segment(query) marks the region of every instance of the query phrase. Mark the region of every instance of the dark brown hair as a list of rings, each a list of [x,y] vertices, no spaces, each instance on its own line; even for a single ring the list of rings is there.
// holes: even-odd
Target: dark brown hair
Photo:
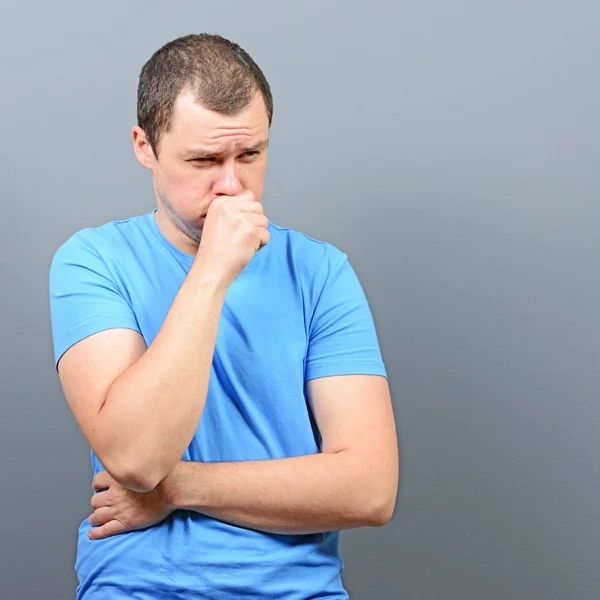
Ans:
[[[236,115],[250,104],[256,92],[261,91],[266,106],[270,126],[273,113],[273,101],[269,85],[262,71],[250,56],[238,45],[218,35],[206,34],[193,34],[178,38],[166,44],[154,53],[141,70],[138,87],[137,104],[138,125],[144,130],[154,153],[158,156],[161,135],[171,128],[175,100],[182,92],[191,91],[196,102],[207,109],[227,115]]]

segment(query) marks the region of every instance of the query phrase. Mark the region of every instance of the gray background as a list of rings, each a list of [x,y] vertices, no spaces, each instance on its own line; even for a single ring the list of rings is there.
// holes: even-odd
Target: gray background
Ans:
[[[370,300],[389,374],[400,437],[402,482],[395,516],[387,527],[343,532],[344,578],[353,599],[596,600],[600,595],[600,404],[600,211],[599,207],[600,5],[596,0],[298,2],[106,2],[98,4],[61,0],[51,3],[2,2],[0,46],[2,58],[0,296],[0,597],[15,600],[74,598],[74,566],[76,526],[90,513],[91,473],[88,448],[65,404],[53,366],[47,287],[48,268],[54,251],[76,230],[152,210],[155,205],[149,174],[135,161],[130,140],[138,73],[143,63],[163,42],[191,32],[217,32],[242,44],[264,69],[274,91],[275,109],[265,206],[271,220],[331,242],[348,253]]]

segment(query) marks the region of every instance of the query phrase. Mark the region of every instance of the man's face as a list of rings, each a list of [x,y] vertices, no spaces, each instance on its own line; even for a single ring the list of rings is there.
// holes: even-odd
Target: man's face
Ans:
[[[136,154],[141,163],[152,170],[154,187],[159,203],[159,209],[163,209],[177,227],[198,243],[208,209],[213,200],[220,195],[234,196],[244,190],[251,190],[258,202],[262,198],[267,160],[267,147],[269,128],[267,111],[261,94],[257,92],[254,99],[242,112],[235,116],[226,116],[209,110],[195,103],[191,94],[181,94],[175,103],[171,129],[162,135],[157,159],[148,144],[143,130],[134,126],[133,138]]]

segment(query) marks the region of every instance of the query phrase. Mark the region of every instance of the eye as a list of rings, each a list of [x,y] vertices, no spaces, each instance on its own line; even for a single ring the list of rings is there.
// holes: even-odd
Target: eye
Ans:
[[[243,158],[251,159],[258,155],[260,153],[257,151],[249,151],[242,154]]]

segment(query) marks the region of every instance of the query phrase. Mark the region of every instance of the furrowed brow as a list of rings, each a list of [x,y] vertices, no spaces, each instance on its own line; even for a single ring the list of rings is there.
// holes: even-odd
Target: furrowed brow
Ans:
[[[227,152],[228,148],[223,148],[214,150],[210,150],[202,148],[191,148],[182,151],[179,155],[183,160],[215,158],[221,154]],[[268,145],[268,140],[262,140],[249,147],[245,145],[239,144],[235,147],[235,152],[259,152],[265,149]]]

